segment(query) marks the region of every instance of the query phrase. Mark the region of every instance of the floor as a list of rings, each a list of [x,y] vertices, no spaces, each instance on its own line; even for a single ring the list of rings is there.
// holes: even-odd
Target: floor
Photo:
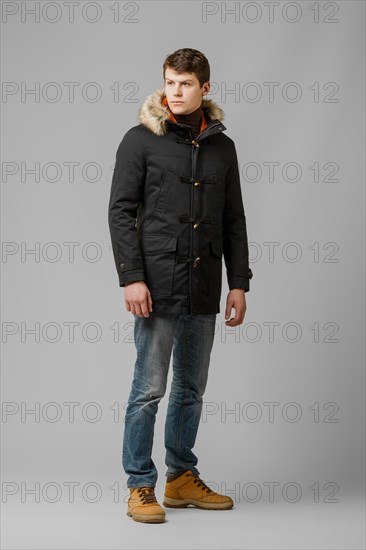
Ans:
[[[184,509],[173,509],[165,508],[167,521],[163,524],[145,524],[136,522],[126,515],[126,504],[127,492],[120,498],[114,486],[105,488],[100,496],[90,490],[86,495],[86,501],[67,499],[50,490],[36,503],[31,495],[26,495],[25,501],[9,498],[7,503],[2,502],[2,549],[49,549],[99,549],[103,550],[114,549],[157,549],[184,550],[207,549],[211,550],[274,549],[327,549],[365,549],[365,511],[362,499],[352,499],[336,503],[328,503],[303,500],[293,503],[283,501],[250,503],[245,501],[235,502],[233,509],[228,511],[207,511],[191,507]],[[162,501],[162,488],[156,488],[157,500]]]

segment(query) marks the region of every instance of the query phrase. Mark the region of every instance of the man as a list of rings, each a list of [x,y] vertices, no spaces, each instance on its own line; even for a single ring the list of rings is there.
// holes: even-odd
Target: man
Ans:
[[[206,57],[197,50],[185,47],[168,56],[163,65],[164,89],[156,89],[144,102],[139,111],[140,124],[127,131],[118,147],[109,203],[109,225],[120,286],[124,287],[125,308],[134,315],[134,332],[137,355],[132,386],[126,410],[122,461],[130,491],[127,514],[139,522],[165,522],[165,511],[157,501],[154,491],[157,479],[157,470],[151,457],[153,442],[155,418],[159,403],[165,392],[171,354],[173,349],[173,376],[165,426],[166,463],[167,467],[164,505],[168,507],[186,507],[190,504],[200,508],[218,510],[233,508],[232,499],[211,490],[199,476],[196,457],[192,450],[196,440],[215,329],[216,316],[220,311],[222,276],[222,253],[225,261],[229,291],[226,302],[225,316],[227,326],[237,326],[243,322],[246,309],[245,292],[249,292],[249,279],[253,276],[248,264],[248,243],[235,144],[224,132],[223,111],[215,102],[204,97],[210,90],[210,68]],[[236,315],[229,320],[233,308]]]

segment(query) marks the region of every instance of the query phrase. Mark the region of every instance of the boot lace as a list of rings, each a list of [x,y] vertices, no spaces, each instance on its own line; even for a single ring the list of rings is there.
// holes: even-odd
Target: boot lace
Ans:
[[[197,483],[197,487],[201,487],[203,491],[207,490],[207,493],[213,492],[201,478],[197,475],[192,474],[194,478],[193,483]],[[191,474],[187,474],[188,477]]]
[[[142,487],[144,488],[139,488],[137,492],[141,498],[142,504],[146,504],[150,503],[157,502],[157,500],[154,491],[154,487]]]

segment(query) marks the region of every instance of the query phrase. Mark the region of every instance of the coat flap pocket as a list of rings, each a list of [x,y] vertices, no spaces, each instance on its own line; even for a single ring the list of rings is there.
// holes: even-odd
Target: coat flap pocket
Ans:
[[[214,255],[219,257],[220,258],[222,257],[223,249],[223,247],[222,240],[217,238],[211,241],[211,250]]]
[[[177,246],[177,236],[173,235],[161,234],[144,234],[141,240],[142,246],[142,250],[144,254],[155,254],[167,252],[172,252],[176,250]]]

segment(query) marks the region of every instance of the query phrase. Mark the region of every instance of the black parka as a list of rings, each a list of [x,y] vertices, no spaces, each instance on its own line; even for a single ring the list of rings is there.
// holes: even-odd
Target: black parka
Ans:
[[[249,292],[252,272],[249,267],[246,219],[243,206],[236,150],[233,140],[223,133],[223,110],[212,100],[202,98],[203,119],[200,134],[194,139],[190,128],[183,124],[178,124],[168,107],[164,90],[156,89],[144,102],[139,111],[139,124],[126,132],[117,150],[109,203],[108,216],[113,251],[120,287],[131,281],[145,281],[151,293],[154,312],[172,314],[211,314],[220,312],[223,254],[229,289],[239,288]]]

